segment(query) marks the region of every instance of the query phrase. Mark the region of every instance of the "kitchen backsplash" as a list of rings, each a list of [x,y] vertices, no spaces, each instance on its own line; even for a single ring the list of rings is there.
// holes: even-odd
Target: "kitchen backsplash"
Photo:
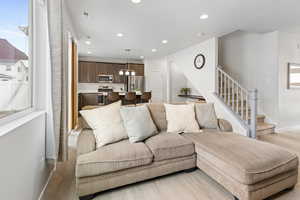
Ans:
[[[107,86],[112,87],[115,92],[120,92],[124,91],[124,84],[108,83],[78,83],[78,93],[82,93],[97,92],[99,87],[102,86]]]

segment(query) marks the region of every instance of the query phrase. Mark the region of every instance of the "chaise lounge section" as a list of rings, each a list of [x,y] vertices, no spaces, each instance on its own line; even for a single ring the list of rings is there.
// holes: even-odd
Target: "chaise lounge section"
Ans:
[[[197,159],[196,163],[197,167],[203,171],[233,194],[237,198],[241,200],[259,200],[264,199],[285,189],[291,188],[297,183],[298,165],[298,160],[297,156],[275,145],[255,140],[249,139],[245,137],[230,133],[204,133],[202,134],[184,134],[184,137],[189,138],[195,145],[195,151],[197,155]]]
[[[196,167],[203,171],[223,186],[237,198],[241,200],[260,200],[286,189],[291,188],[297,183],[298,167],[298,160],[297,156],[277,146],[254,140],[232,133],[232,128],[229,121],[218,119],[218,129],[202,129],[204,133],[190,133],[178,134],[166,132],[167,128],[166,112],[163,104],[147,104],[154,122],[159,130],[159,134],[149,138],[143,142],[131,144],[128,140],[125,140],[96,149],[96,141],[91,129],[85,128],[80,134],[78,139],[76,171],[76,187],[78,195],[83,199],[93,199],[93,194],[118,187],[161,176],[184,170],[194,169]]]

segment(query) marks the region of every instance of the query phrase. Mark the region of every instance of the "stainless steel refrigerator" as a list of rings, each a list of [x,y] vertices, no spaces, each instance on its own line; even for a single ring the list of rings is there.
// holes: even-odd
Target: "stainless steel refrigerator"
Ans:
[[[144,76],[128,76],[127,81],[126,90],[130,92],[138,91],[140,92],[144,92],[144,85],[145,87],[144,80]]]

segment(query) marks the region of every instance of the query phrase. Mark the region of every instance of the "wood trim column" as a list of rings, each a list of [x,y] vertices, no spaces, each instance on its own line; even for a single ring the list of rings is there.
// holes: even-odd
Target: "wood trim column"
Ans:
[[[72,98],[72,102],[71,100],[72,106],[72,129],[76,129],[78,125],[78,91],[77,93],[78,87],[77,88],[78,80],[78,56],[77,45],[73,40],[72,42],[72,78],[71,82]]]

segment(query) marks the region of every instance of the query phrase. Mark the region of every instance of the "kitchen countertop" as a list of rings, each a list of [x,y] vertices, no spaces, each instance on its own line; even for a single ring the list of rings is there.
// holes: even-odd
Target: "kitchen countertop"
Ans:
[[[105,96],[109,95],[108,94],[108,92],[98,92],[86,91],[82,91],[77,94],[97,94]],[[119,92],[120,97],[121,96],[125,96],[126,92]],[[140,92],[135,92],[137,93],[135,94],[139,96],[143,94]]]

